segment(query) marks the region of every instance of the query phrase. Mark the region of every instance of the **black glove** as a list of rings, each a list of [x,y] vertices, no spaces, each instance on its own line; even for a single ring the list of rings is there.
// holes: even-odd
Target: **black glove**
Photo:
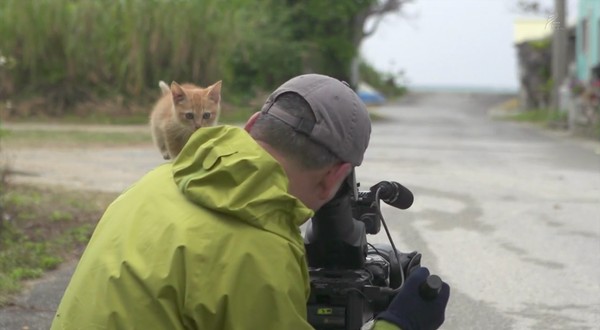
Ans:
[[[432,330],[437,329],[443,324],[445,316],[445,309],[449,298],[450,290],[449,285],[443,282],[439,294],[431,300],[427,300],[420,296],[419,291],[419,286],[426,280],[430,273],[427,268],[422,267],[414,270],[409,276],[386,310],[378,315],[376,319],[383,319],[398,326],[403,330]]]

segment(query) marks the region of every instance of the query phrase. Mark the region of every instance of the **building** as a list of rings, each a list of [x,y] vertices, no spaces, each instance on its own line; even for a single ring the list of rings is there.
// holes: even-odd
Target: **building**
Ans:
[[[517,51],[519,82],[520,84],[519,103],[522,110],[547,109],[550,105],[552,86],[552,36],[555,28],[567,28],[567,63],[572,63],[575,59],[575,28],[570,26],[558,25],[551,16],[547,18],[535,17],[521,17],[514,20],[513,31],[515,46]]]
[[[574,132],[581,132],[587,135],[593,135],[597,137],[600,133],[600,0],[579,0],[576,27],[576,41],[574,66],[571,71],[569,85],[562,89],[568,104],[568,128]]]
[[[576,29],[577,38],[576,53],[576,76],[578,81],[587,82],[591,80],[594,68],[597,68],[600,63],[600,0],[579,0],[578,17]]]

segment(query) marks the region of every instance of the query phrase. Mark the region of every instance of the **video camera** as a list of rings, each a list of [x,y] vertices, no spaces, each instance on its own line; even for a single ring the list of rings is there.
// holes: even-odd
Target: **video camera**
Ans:
[[[385,310],[411,270],[420,266],[421,255],[416,252],[405,254],[396,250],[382,215],[379,204],[380,200],[401,209],[407,209],[412,205],[413,195],[408,189],[395,182],[382,181],[366,191],[359,191],[353,170],[352,173],[331,201],[318,210],[306,227],[304,239],[309,269],[311,292],[307,306],[309,323],[316,329],[345,330],[358,330],[366,323],[375,318],[377,314]],[[377,234],[383,222],[390,244],[371,244],[367,242],[366,234]],[[440,289],[424,287],[424,291]]]

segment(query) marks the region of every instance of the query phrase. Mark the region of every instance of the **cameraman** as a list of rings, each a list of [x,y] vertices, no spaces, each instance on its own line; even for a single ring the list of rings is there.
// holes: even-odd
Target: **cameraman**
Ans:
[[[306,317],[306,304],[309,293],[309,281],[303,243],[299,227],[334,195],[353,167],[360,165],[369,141],[371,126],[367,110],[356,94],[344,83],[323,75],[309,74],[294,78],[285,83],[268,98],[260,113],[253,114],[243,129],[226,126],[199,129],[190,139],[178,157],[171,163],[164,164],[151,171],[114,201],[100,220],[65,293],[54,319],[51,329],[311,329]],[[417,287],[426,276],[427,269],[421,268],[414,272],[376,325],[375,329],[434,329],[442,324],[449,290],[447,284],[435,301],[424,301],[419,297]]]

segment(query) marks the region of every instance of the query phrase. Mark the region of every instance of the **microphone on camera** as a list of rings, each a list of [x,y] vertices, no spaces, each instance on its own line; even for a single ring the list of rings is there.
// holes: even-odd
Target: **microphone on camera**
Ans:
[[[379,198],[387,204],[394,207],[401,209],[408,209],[412,204],[414,200],[414,196],[410,190],[398,183],[393,181],[382,181],[371,187],[370,190],[374,195],[379,189]]]

